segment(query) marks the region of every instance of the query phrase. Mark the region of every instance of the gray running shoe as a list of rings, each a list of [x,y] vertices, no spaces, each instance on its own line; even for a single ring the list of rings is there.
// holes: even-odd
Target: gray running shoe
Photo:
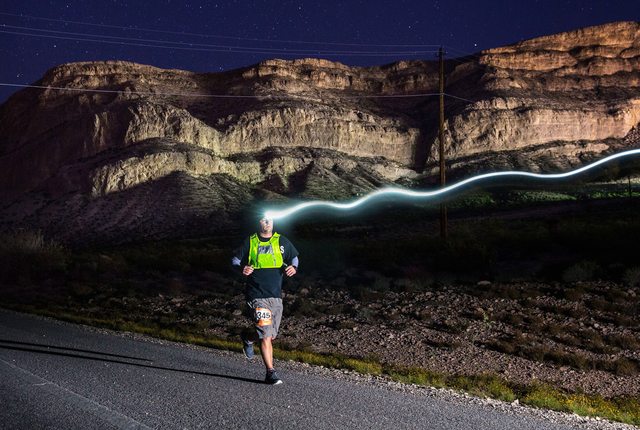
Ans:
[[[242,336],[243,350],[245,356],[248,360],[252,360],[254,357],[254,351],[253,342],[249,341],[243,337]]]
[[[281,379],[278,376],[275,370],[276,369],[272,369],[267,371],[265,381],[266,384],[275,385],[281,384],[283,383]]]

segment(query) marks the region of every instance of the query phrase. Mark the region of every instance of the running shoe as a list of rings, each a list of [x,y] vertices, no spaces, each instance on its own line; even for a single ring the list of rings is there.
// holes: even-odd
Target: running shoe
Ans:
[[[253,342],[249,341],[243,337],[242,336],[243,350],[245,356],[248,360],[252,360],[254,357],[254,349]]]
[[[281,384],[283,383],[281,379],[278,376],[275,370],[276,369],[272,369],[267,371],[265,381],[266,384],[275,385]]]

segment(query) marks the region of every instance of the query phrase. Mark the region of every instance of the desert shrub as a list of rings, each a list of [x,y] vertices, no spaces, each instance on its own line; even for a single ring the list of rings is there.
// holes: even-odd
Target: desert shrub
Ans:
[[[185,259],[192,268],[196,269],[212,271],[213,272],[224,273],[229,270],[229,263],[231,252],[230,250],[220,249],[213,249],[209,248],[201,249],[195,248],[193,249],[189,249],[185,254]]]
[[[461,198],[456,199],[447,205],[451,208],[461,209],[480,208],[490,207],[495,205],[496,203],[491,194],[487,192],[481,191],[478,191],[465,195]]]
[[[363,320],[367,321],[371,321],[375,319],[377,313],[372,309],[367,307],[361,307],[357,310],[356,315],[356,317]]]
[[[585,290],[582,286],[578,285],[572,288],[567,288],[562,291],[562,297],[570,301],[580,301],[583,297],[585,293]]]
[[[56,273],[62,273],[66,271],[69,259],[69,253],[67,249],[56,241],[45,238],[41,231],[18,230],[10,232],[0,234],[0,278],[10,282],[19,279],[44,279]]]
[[[549,386],[540,384],[528,387],[528,391],[522,400],[525,403],[536,407],[562,411],[568,410],[565,405],[566,402],[563,393]]]
[[[371,284],[371,288],[376,291],[381,291],[381,292],[389,290],[391,285],[391,279],[388,278],[383,276],[376,276]]]
[[[226,331],[229,336],[229,337],[234,338],[241,336],[243,334],[248,335],[252,333],[254,333],[254,331],[243,326],[239,326],[231,325],[226,327]]]
[[[612,288],[608,290],[607,290],[604,295],[605,299],[611,302],[626,302],[627,300],[627,296],[625,292],[621,289],[617,288]]]
[[[587,301],[586,304],[589,308],[595,310],[614,313],[619,314],[621,310],[621,308],[619,304],[612,303],[606,300],[598,298],[594,298],[594,299]]]
[[[434,282],[433,278],[429,276],[414,279],[402,278],[398,279],[394,281],[394,287],[398,290],[402,292],[414,292],[425,291],[432,287]]]
[[[517,345],[516,345],[508,340],[501,339],[495,340],[487,343],[488,347],[502,353],[511,354],[515,354],[517,350]]]
[[[439,270],[452,272],[458,274],[460,273],[460,262],[464,260],[464,271],[468,273],[478,272],[482,273],[491,271],[495,257],[495,249],[488,243],[484,241],[474,240],[469,240],[474,236],[473,232],[461,227],[461,231],[451,235],[445,244],[436,248],[436,266]]]
[[[550,346],[537,343],[529,343],[520,333],[510,337],[505,337],[491,341],[486,344],[491,349],[508,354],[515,355],[535,361],[542,362],[551,362],[560,365],[565,365],[582,370],[593,369],[598,367],[598,363],[591,360],[583,353],[579,352],[568,352],[557,346]]]
[[[505,312],[500,314],[497,318],[499,320],[514,326],[521,326],[524,320],[522,316],[518,314],[511,312]]]
[[[621,357],[613,360],[608,360],[604,359],[600,360],[597,360],[595,364],[597,369],[610,372],[620,376],[634,376],[640,374],[640,363],[636,360],[625,357]]]
[[[167,244],[147,244],[125,249],[119,251],[129,265],[138,269],[148,271],[157,271],[163,273],[170,271],[185,272],[191,270],[190,257],[189,253],[185,249],[178,246],[171,246]]]
[[[171,278],[166,281],[165,290],[169,295],[176,296],[181,294],[185,292],[186,286],[183,280],[179,278]]]
[[[544,333],[546,333],[552,336],[556,336],[562,334],[565,328],[561,325],[556,323],[549,323],[544,326]]]
[[[77,297],[82,298],[88,297],[94,295],[96,291],[92,286],[85,283],[79,283],[75,282],[68,285],[68,291],[73,295]]]
[[[640,267],[632,267],[634,268],[627,269],[624,273],[623,277],[623,281],[628,285],[632,287],[639,287],[640,285]]]
[[[526,346],[522,348],[518,351],[518,355],[528,359],[541,362],[545,360],[545,357],[549,357],[552,352],[547,346],[539,344],[534,344],[530,346]]]
[[[91,253],[74,254],[73,259],[71,272],[74,277],[84,278],[88,276],[93,280],[96,275],[100,275],[110,277],[114,277],[129,272],[129,268],[125,259],[122,255],[101,253],[96,254]]]
[[[350,320],[344,320],[338,322],[333,325],[333,328],[340,330],[345,329],[352,329],[356,327],[356,323]]]
[[[289,307],[288,311],[289,315],[293,316],[304,317],[315,317],[322,316],[326,310],[326,306],[314,304],[312,301],[304,299],[299,297],[294,300]]]
[[[635,351],[640,349],[640,341],[637,336],[632,335],[628,334],[612,334],[607,336],[606,340],[609,345],[622,349]]]
[[[584,330],[580,332],[580,336],[584,342],[584,348],[592,351],[598,353],[610,353],[614,352],[610,346],[605,344],[604,338],[597,332],[593,330]]]
[[[613,367],[613,371],[616,375],[625,376],[633,376],[638,374],[640,369],[637,361],[631,360],[623,357],[614,361]]]
[[[382,298],[383,293],[379,291],[373,290],[370,286],[359,283],[351,283],[348,289],[350,296],[356,300],[363,302],[370,302],[378,300]]]
[[[550,349],[545,352],[543,359],[549,361],[562,365],[566,365],[581,370],[591,369],[595,367],[594,363],[584,354],[579,352],[572,353],[570,352],[566,352],[558,348]]]
[[[420,290],[417,288],[417,284],[412,281],[414,280],[402,278],[400,279],[396,279],[394,282],[394,288],[402,292],[415,292]]]
[[[640,364],[636,361],[624,357],[613,360],[605,360],[591,359],[584,353],[579,351],[573,352],[563,350],[561,347],[544,345],[536,343],[532,344],[524,342],[524,338],[519,334],[509,337],[505,337],[488,342],[486,345],[490,348],[503,353],[520,356],[532,360],[542,362],[550,362],[560,365],[564,365],[581,370],[597,369],[610,372],[622,376],[632,376],[640,373]],[[572,337],[570,338],[564,338],[560,341],[566,341],[567,344],[580,341]]]
[[[563,272],[562,277],[563,281],[570,283],[580,282],[592,280],[600,270],[600,266],[596,263],[591,261],[582,261],[568,268]]]
[[[347,287],[347,281],[346,277],[342,276],[339,276],[331,281],[330,284],[331,287],[337,289],[343,289]]]
[[[633,317],[625,315],[616,314],[611,317],[611,321],[615,324],[622,327],[638,327],[638,323],[637,316],[633,316]]]
[[[330,306],[327,308],[326,313],[330,315],[345,315],[349,314],[349,312],[351,308],[352,307],[346,304],[335,304],[337,305]]]
[[[496,286],[495,291],[496,297],[502,298],[513,299],[521,299],[523,296],[522,290],[518,286],[514,285],[499,285],[501,286]]]
[[[544,326],[544,321],[540,316],[536,315],[528,315],[530,316],[526,316],[525,321],[526,327],[529,332],[537,333],[541,332]]]
[[[432,328],[437,330],[442,331],[453,334],[459,334],[464,332],[468,328],[470,324],[467,320],[459,319],[446,319],[442,321],[433,321],[431,325]]]
[[[581,345],[581,340],[570,334],[558,334],[555,338],[555,339],[564,344],[569,346],[576,347],[580,345]]]
[[[508,193],[508,199],[516,203],[524,203],[545,202],[562,201],[577,200],[574,196],[568,194],[556,192],[548,191],[522,190],[516,190]]]

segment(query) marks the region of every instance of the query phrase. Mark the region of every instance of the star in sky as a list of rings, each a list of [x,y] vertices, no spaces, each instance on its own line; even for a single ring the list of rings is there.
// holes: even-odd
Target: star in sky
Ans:
[[[640,9],[634,1],[614,0],[591,2],[586,7],[584,0],[544,0],[529,2],[459,0],[455,2],[412,0],[383,1],[377,0],[343,2],[282,0],[275,2],[264,0],[233,1],[213,3],[191,0],[185,3],[177,1],[77,0],[43,2],[39,0],[5,0],[0,11],[0,24],[17,26],[21,29],[0,28],[0,53],[4,62],[0,72],[0,82],[16,83],[16,74],[21,73],[21,83],[35,82],[50,68],[68,62],[119,59],[157,66],[205,72],[245,67],[270,58],[290,59],[317,56],[354,66],[374,66],[404,60],[433,60],[432,47],[415,45],[446,45],[448,55],[472,53],[517,42],[524,39],[615,21],[640,21]],[[0,87],[0,102],[16,90]],[[140,43],[140,38],[165,41],[154,43]],[[206,45],[228,46],[209,50]]]

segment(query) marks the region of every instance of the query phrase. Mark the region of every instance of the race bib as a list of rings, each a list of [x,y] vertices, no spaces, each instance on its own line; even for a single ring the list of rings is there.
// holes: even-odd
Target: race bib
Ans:
[[[256,324],[261,327],[264,326],[268,326],[272,324],[272,314],[270,310],[266,308],[261,308],[259,307],[255,309],[255,314]]]

